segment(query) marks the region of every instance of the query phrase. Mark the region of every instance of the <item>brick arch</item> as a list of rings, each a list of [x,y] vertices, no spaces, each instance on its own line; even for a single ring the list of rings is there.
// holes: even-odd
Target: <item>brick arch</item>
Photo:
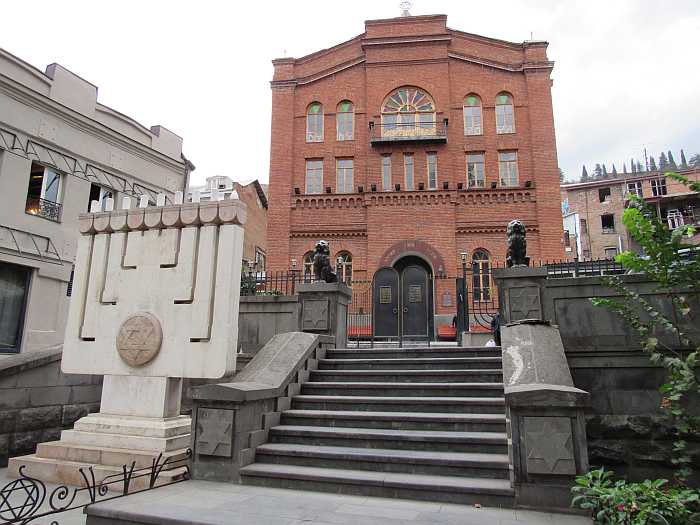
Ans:
[[[404,240],[396,243],[384,252],[379,262],[378,267],[391,267],[402,257],[409,255],[417,255],[425,259],[431,265],[434,272],[447,271],[447,267],[443,258],[439,251],[432,245],[422,240]]]

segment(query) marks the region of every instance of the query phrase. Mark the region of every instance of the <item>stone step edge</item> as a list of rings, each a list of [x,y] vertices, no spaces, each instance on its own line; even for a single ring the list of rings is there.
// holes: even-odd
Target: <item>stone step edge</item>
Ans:
[[[509,466],[508,454],[468,453],[391,449],[373,449],[281,443],[266,443],[256,448],[256,459],[258,454],[276,456],[311,457],[325,459],[345,459],[357,461],[367,461],[381,463],[410,463],[414,464],[502,469],[507,470]]]
[[[126,464],[128,467],[132,461],[136,461],[136,468],[141,468],[150,466],[152,461],[162,454],[161,460],[177,461],[187,457],[187,448],[182,448],[169,451],[159,452],[131,449],[113,448],[67,443],[60,441],[39,443],[35,454],[38,458],[63,461],[76,461],[62,456],[61,448],[70,451],[85,452],[88,454],[99,454],[101,461],[97,462],[87,462],[85,463],[120,467]],[[114,456],[114,461],[109,461],[105,462],[105,456]],[[124,459],[117,461],[118,457],[124,457]],[[68,451],[66,455],[71,454]]]
[[[313,381],[307,381],[303,386],[310,385],[317,387],[334,387],[345,386],[349,388],[353,387],[388,388],[396,387],[407,388],[442,388],[447,387],[451,388],[476,389],[504,389],[503,383],[495,382],[458,382],[439,382],[441,383],[427,382],[423,383],[419,382],[353,382],[349,381],[335,382]]]
[[[272,434],[283,436],[335,437],[353,439],[395,440],[404,441],[473,443],[503,445],[507,444],[507,436],[505,432],[466,432],[380,429],[371,429],[347,427],[330,427],[286,425],[278,425],[270,429]]]
[[[333,370],[323,369],[321,370],[315,370],[311,371],[311,375],[393,375],[474,375],[478,374],[493,375],[502,375],[502,369],[385,369],[381,370],[371,369],[337,369]]]
[[[239,473],[243,476],[255,476],[272,478],[291,479],[352,484],[359,485],[368,485],[397,488],[486,494],[506,496],[515,496],[508,480],[497,480],[485,478],[472,478],[452,476],[433,476],[413,474],[377,473],[370,471],[308,467],[286,465],[254,463],[240,469]]]
[[[491,414],[487,413],[483,414],[476,413],[472,414],[416,412],[388,412],[325,410],[292,409],[282,412],[283,416],[287,416],[303,418],[336,419],[379,420],[387,420],[392,421],[396,420],[411,421],[442,422],[456,423],[461,422],[469,423],[474,422],[501,423],[505,424],[506,420],[506,415],[497,413]]]
[[[296,400],[310,402],[331,402],[360,404],[364,403],[371,404],[388,403],[405,404],[409,398],[411,403],[422,404],[432,404],[439,405],[440,403],[451,404],[468,404],[475,405],[484,404],[500,406],[505,406],[505,398],[496,396],[492,397],[470,397],[418,396],[408,398],[404,396],[333,396],[301,394],[292,397],[292,401]]]
[[[337,359],[327,358],[319,359],[318,363],[338,363],[342,364],[359,363],[372,363],[389,364],[393,363],[397,364],[424,363],[443,363],[447,364],[457,362],[502,362],[502,356],[468,356],[466,357],[423,357],[385,358],[358,358],[354,359],[336,358]]]

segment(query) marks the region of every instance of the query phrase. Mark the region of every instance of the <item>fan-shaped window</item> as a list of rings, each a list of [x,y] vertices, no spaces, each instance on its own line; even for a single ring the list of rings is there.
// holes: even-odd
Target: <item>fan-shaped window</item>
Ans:
[[[314,272],[313,268],[313,264],[314,252],[310,251],[305,253],[303,257],[303,268],[304,282],[309,282],[313,281]]]
[[[473,254],[472,261],[473,297],[474,301],[490,301],[491,297],[491,283],[489,254],[484,250],[477,250]]]
[[[482,110],[481,99],[476,95],[468,95],[465,99],[463,108],[464,120],[464,135],[482,135]]]
[[[413,87],[402,87],[389,95],[382,106],[382,136],[405,136],[436,135],[436,117],[435,106],[430,96],[423,90]]]
[[[352,102],[348,101],[343,101],[337,106],[336,117],[337,140],[342,141],[353,140],[354,136],[354,108]]]
[[[306,142],[323,142],[323,107],[319,102],[315,102],[310,104],[307,110],[306,139]]]
[[[339,281],[350,285],[352,280],[352,255],[348,252],[340,252],[337,257],[336,263],[337,265],[337,273]]]
[[[514,122],[514,117],[513,100],[510,94],[504,93],[500,93],[496,98],[495,113],[496,111],[496,126],[498,134],[514,133],[515,129]]]

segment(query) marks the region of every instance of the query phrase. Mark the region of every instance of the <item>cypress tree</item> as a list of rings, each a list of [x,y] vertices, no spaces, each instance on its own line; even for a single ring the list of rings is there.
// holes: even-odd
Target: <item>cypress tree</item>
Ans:
[[[648,160],[650,160],[650,164],[649,167],[650,171],[657,171],[657,168],[655,160],[653,156]]]
[[[683,169],[687,169],[688,167],[688,166],[683,148],[680,152],[681,154],[681,166],[679,166]]]
[[[616,168],[613,162],[612,169],[612,174],[614,177],[618,175]]]
[[[603,178],[607,178],[608,177],[608,173],[605,165],[603,162],[602,167]]]
[[[645,168],[643,168],[640,161],[637,161],[637,171],[641,173],[645,171]]]
[[[692,157],[691,157],[689,162],[689,166],[695,168],[700,168],[700,154],[695,153]]]
[[[600,164],[598,163],[596,163],[594,170],[594,178],[597,179],[601,179],[603,176],[603,172]]]
[[[631,157],[630,162],[630,168],[633,174],[634,173],[636,172],[636,163],[633,157],[632,159]]]
[[[627,174],[627,169],[626,164],[627,163],[623,162],[623,174]]]
[[[662,171],[663,171],[668,168],[668,161],[665,153],[663,152],[662,151],[659,157],[659,162],[658,169]]]
[[[580,182],[586,182],[589,180],[589,176],[586,168],[583,164],[582,173],[580,178]]]
[[[671,150],[669,150],[667,154],[668,164],[668,165],[670,169],[677,169],[677,166],[672,154]]]

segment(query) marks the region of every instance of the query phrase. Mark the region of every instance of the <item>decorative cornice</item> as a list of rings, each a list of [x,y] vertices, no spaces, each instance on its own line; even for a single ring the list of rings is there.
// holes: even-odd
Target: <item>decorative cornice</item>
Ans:
[[[448,191],[444,191],[430,190],[431,191],[406,192],[390,192],[372,193],[366,196],[365,199],[367,206],[405,206],[428,205],[449,205],[453,204],[452,193]]]
[[[363,63],[366,57],[362,56],[323,70],[315,74],[290,80],[276,80],[271,81],[271,85],[273,88],[290,86],[303,85],[309,84],[338,73]]]
[[[460,192],[456,198],[456,204],[466,204],[471,206],[488,205],[501,203],[516,202],[532,203],[537,201],[536,197],[536,193],[534,189],[520,188],[497,188],[493,189],[472,189]]]
[[[322,238],[361,237],[367,237],[367,232],[365,226],[359,226],[353,229],[331,229],[325,228],[322,230],[290,230],[289,237],[292,238],[313,238],[317,239]]]
[[[492,223],[463,223],[455,225],[455,231],[457,235],[495,233],[506,234],[507,224],[503,223],[496,224]],[[526,228],[527,232],[537,233],[539,232],[539,228],[538,224],[531,223],[527,223]]]
[[[38,95],[32,90],[16,82],[10,78],[0,74],[0,92],[5,94],[21,103],[38,110],[52,115],[62,120],[79,131],[93,136],[111,145],[143,159],[176,171],[184,170],[184,163],[174,159],[113,130],[104,124],[85,116],[73,110],[42,95]]]
[[[366,39],[362,40],[362,47],[383,46],[396,46],[408,44],[437,43],[449,43],[452,39],[450,35],[442,34],[437,35],[427,35],[423,37],[410,36],[387,38],[386,37]]]
[[[291,206],[293,208],[356,208],[365,206],[362,194],[314,194],[295,197],[292,201]]]

